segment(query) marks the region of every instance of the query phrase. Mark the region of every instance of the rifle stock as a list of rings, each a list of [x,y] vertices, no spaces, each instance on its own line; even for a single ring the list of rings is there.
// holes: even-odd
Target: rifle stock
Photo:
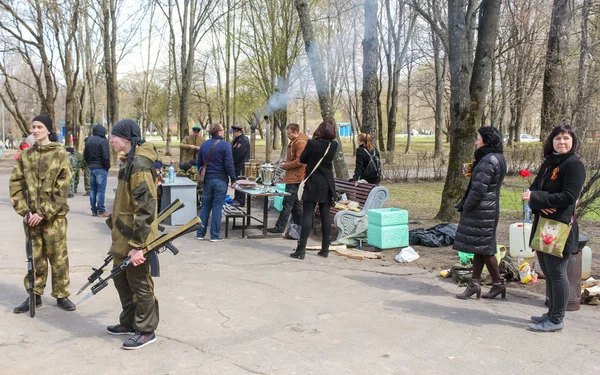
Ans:
[[[163,234],[152,242],[142,250],[144,255],[145,255],[152,251],[155,251],[159,253],[165,250],[170,250],[175,255],[180,251],[173,245],[172,241],[186,234],[199,230],[203,227],[198,217],[196,217],[184,225],[171,232]],[[109,276],[104,279],[97,277],[100,281],[92,287],[90,293],[77,302],[78,305],[99,292],[107,286],[109,281],[132,265],[131,257],[127,257],[118,265],[113,268]]]
[[[163,221],[175,212],[180,209],[184,207],[184,203],[180,199],[176,199],[166,207],[158,214],[157,221],[159,224],[159,230],[162,232],[165,228],[160,225]],[[93,268],[93,273],[87,278],[88,282],[84,286],[80,288],[76,295],[81,294],[88,286],[92,284],[97,280],[101,280],[101,276],[104,272],[104,268],[112,261],[114,255],[108,254],[108,256],[106,257],[102,266],[98,268]]]

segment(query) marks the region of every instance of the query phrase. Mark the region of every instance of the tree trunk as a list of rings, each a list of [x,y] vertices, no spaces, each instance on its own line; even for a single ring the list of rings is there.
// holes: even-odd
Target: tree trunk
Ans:
[[[364,6],[365,12],[365,27],[363,43],[363,76],[362,99],[362,125],[361,132],[370,134],[373,140],[377,139],[377,77],[378,55],[377,21],[378,7],[377,0],[365,0]]]
[[[412,65],[412,61],[410,61],[407,68],[407,82],[406,80],[407,88],[406,114],[407,136],[407,142],[405,150],[405,154],[409,154],[411,151],[411,140],[412,136],[411,134],[412,130],[411,113],[411,85]]]
[[[474,7],[472,3],[465,0],[449,0],[448,5],[449,47],[448,52],[451,75],[451,108],[450,117],[451,123],[450,138],[451,142],[448,169],[439,212],[436,216],[439,220],[449,221],[454,219],[457,215],[454,206],[462,196],[467,182],[461,171],[462,164],[472,160],[474,148],[474,138],[484,109],[491,71],[492,56],[494,52],[498,30],[501,0],[482,0],[479,10],[479,19],[477,45],[475,53],[475,61],[471,60],[472,51]]]
[[[443,119],[444,111],[443,105],[444,97],[444,83],[445,79],[444,72],[445,61],[442,61],[441,55],[441,49],[439,37],[432,29],[431,34],[434,56],[435,84],[435,125],[434,136],[435,140],[434,155],[438,157],[442,155],[443,143],[442,135],[443,137],[444,117]]]
[[[592,0],[584,0],[582,6],[581,13],[581,36],[579,60],[577,98],[572,123],[576,125],[575,131],[581,140],[585,138],[589,124],[589,100],[588,96],[589,84],[588,78],[590,69],[589,57],[591,52],[589,46],[589,34],[588,29],[591,6],[592,6]]]
[[[554,0],[547,48],[545,69],[544,73],[542,107],[541,116],[541,131],[540,138],[550,133],[553,128],[563,122],[567,119],[567,85],[566,74],[569,43],[568,40],[568,32],[570,25],[570,12],[568,0]]]
[[[335,123],[332,100],[329,93],[325,71],[319,46],[315,38],[307,0],[295,0],[295,5],[298,12],[306,51],[317,91],[322,117],[324,121],[331,121]],[[339,133],[336,132],[336,140],[339,145],[334,160],[334,165],[335,173],[338,178],[345,179],[349,178],[347,167],[345,160],[341,141],[339,137]]]

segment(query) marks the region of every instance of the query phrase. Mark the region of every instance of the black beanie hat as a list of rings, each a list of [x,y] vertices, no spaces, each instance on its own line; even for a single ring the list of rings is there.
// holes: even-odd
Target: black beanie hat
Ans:
[[[57,141],[57,137],[54,131],[53,122],[51,118],[49,116],[45,115],[38,115],[31,121],[33,122],[37,121],[42,123],[47,129],[49,133],[49,139],[52,143]]]
[[[53,121],[52,120],[49,116],[45,115],[38,115],[31,121],[33,122],[37,121],[42,123],[47,129],[49,133],[54,133]]]

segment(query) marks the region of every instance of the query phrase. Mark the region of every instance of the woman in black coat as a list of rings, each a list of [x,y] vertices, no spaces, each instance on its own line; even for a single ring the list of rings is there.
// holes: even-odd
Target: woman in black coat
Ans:
[[[356,151],[356,158],[354,175],[350,181],[356,181],[363,179],[372,184],[379,184],[380,180],[380,176],[367,176],[365,172],[372,156],[379,158],[380,156],[379,151],[374,147],[371,136],[365,133],[360,133],[357,138],[357,141],[359,146]]]
[[[574,153],[579,143],[576,135],[568,124],[555,127],[546,140],[544,146],[544,160],[537,175],[530,187],[530,191],[522,194],[522,200],[528,200],[534,216],[531,233],[530,242],[537,240],[533,235],[536,231],[540,216],[567,224],[572,223],[571,229],[564,248],[562,258],[538,251],[537,256],[546,280],[546,296],[548,300],[548,312],[538,317],[532,316],[531,320],[536,323],[528,327],[529,330],[541,332],[551,332],[563,329],[563,321],[568,303],[569,295],[569,282],[567,276],[567,266],[569,262],[569,255],[579,252],[578,245],[579,240],[578,225],[574,215],[577,201],[580,195],[586,176],[584,165]]]
[[[478,299],[481,295],[480,278],[485,263],[491,276],[493,283],[491,290],[482,297],[487,298],[494,298],[501,293],[505,299],[506,289],[500,275],[498,263],[495,255],[497,251],[496,240],[496,233],[499,217],[499,207],[500,191],[507,169],[503,153],[502,139],[498,130],[492,127],[481,127],[478,132],[475,155],[472,165],[472,175],[463,198],[457,207],[461,215],[453,247],[456,250],[474,254],[473,263],[472,280],[464,292],[455,297],[462,299],[468,299],[475,293]]]
[[[331,231],[330,212],[330,207],[335,196],[335,184],[333,172],[333,160],[338,145],[334,140],[336,133],[336,125],[330,121],[322,122],[315,132],[312,139],[308,141],[299,159],[301,163],[306,164],[305,176],[306,180],[302,197],[303,205],[303,214],[301,235],[295,250],[290,256],[299,259],[304,259],[307,241],[312,229],[312,224],[315,208],[318,203],[322,224],[322,247],[318,255],[328,258],[329,249],[329,239]],[[321,158],[323,159],[315,170],[315,168]]]

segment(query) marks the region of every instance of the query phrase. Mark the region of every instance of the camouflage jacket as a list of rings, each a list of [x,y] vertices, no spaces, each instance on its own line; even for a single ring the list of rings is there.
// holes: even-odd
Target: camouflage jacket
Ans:
[[[205,139],[201,136],[194,136],[192,133],[181,140],[180,144],[180,148],[181,156],[180,160],[184,162],[192,160],[197,160],[197,150],[190,149],[190,145],[201,146]]]
[[[15,164],[9,183],[11,202],[15,210],[19,215],[24,216],[29,212],[37,213],[45,219],[50,220],[57,216],[65,216],[69,210],[67,199],[70,189],[71,180],[73,173],[67,153],[61,144],[53,142],[43,146],[36,142],[31,148],[24,150]]]
[[[126,257],[131,249],[142,249],[158,237],[156,172],[154,163],[158,156],[155,146],[151,143],[146,142],[136,148],[128,179],[126,178],[125,171],[127,167],[127,156],[122,159],[124,163],[119,171],[117,188],[113,208],[113,212],[106,222],[111,229],[112,239],[111,254],[119,256]]]
[[[191,180],[195,182],[197,181],[197,173],[198,173],[195,167],[193,165],[192,167],[187,170],[188,171],[179,170],[176,174],[176,176],[181,177],[187,177]]]

